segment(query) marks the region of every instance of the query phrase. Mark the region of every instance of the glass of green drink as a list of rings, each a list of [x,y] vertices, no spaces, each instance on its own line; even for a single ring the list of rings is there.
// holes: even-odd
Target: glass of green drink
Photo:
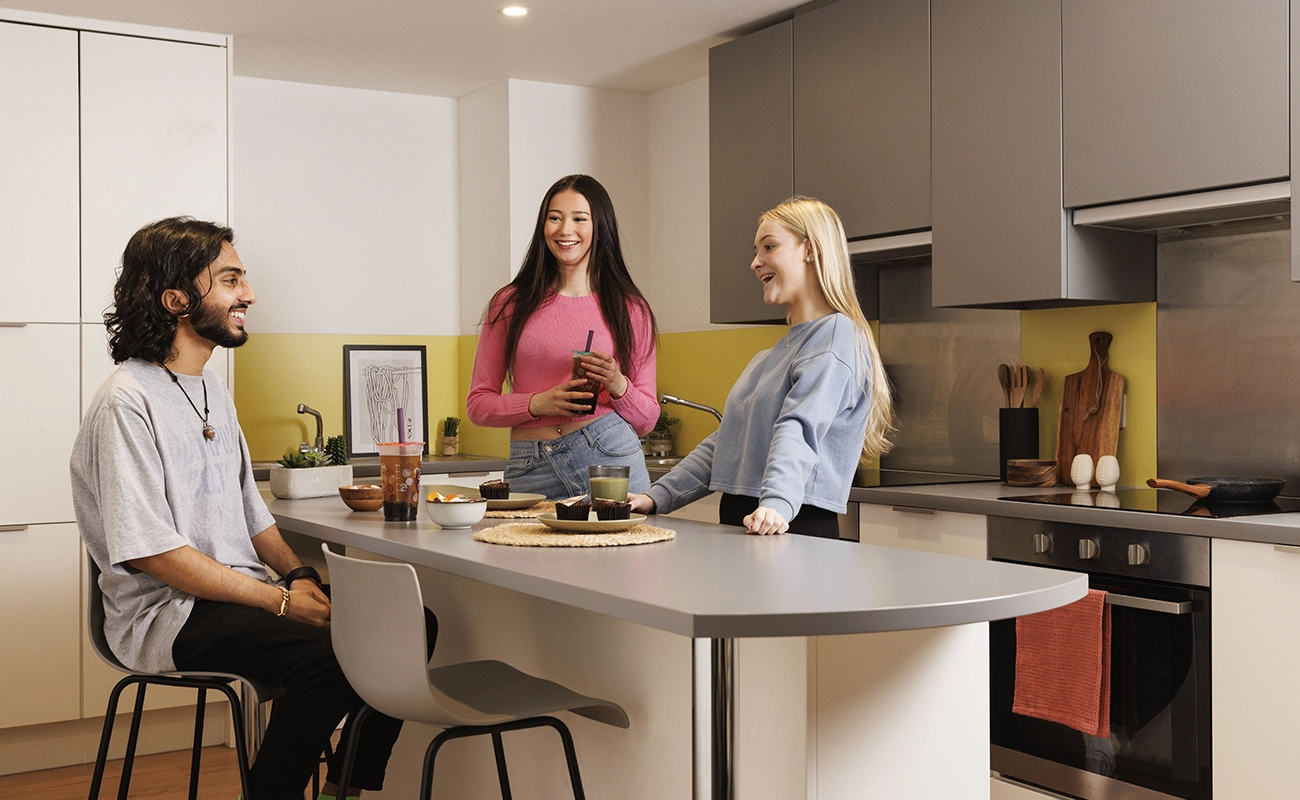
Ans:
[[[589,466],[589,489],[592,503],[601,499],[621,502],[626,502],[628,493],[628,481],[630,469],[628,466]]]

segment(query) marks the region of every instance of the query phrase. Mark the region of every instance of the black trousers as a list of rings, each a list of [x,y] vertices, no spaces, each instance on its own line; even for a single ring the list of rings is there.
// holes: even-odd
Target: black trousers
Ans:
[[[232,672],[269,685],[284,687],[284,693],[274,701],[268,726],[249,776],[255,800],[300,800],[327,742],[341,719],[349,715],[340,740],[346,742],[361,701],[349,684],[334,655],[329,630],[282,618],[253,607],[197,599],[188,619],[173,644],[173,659],[178,669]],[[381,790],[389,757],[403,722],[375,712],[368,717],[359,743],[351,785],[359,789]],[[327,781],[338,782],[342,765],[341,746],[328,765]],[[429,656],[437,636],[437,618],[426,608]]]
[[[788,520],[789,532],[823,538],[839,539],[838,515],[834,512],[804,503],[793,520]],[[723,493],[719,504],[719,520],[721,524],[744,527],[743,518],[754,512],[758,506],[758,498],[746,496]]]

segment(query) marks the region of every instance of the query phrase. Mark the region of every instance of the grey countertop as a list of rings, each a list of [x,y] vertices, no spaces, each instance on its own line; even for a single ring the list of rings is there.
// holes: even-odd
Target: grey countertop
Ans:
[[[442,456],[429,454],[423,458],[421,468],[422,474],[482,473],[504,470],[506,459],[494,456],[484,456],[469,454],[459,454],[455,456]],[[378,456],[353,458],[349,463],[353,466],[353,477],[375,477],[379,475]],[[255,480],[260,481],[268,480],[270,467],[277,462],[253,462]]]
[[[1030,488],[1012,487],[996,481],[970,483],[880,488],[854,488],[849,495],[852,502],[939,510],[977,514],[1166,532],[1278,544],[1300,545],[1300,513],[1282,513],[1219,519],[1194,516],[1142,512],[1084,506],[1064,506],[1011,502],[997,498],[1052,493],[1072,494],[1072,487]]]
[[[678,518],[652,517],[649,522],[677,530],[676,540],[641,546],[577,548],[542,548],[499,546],[472,541],[472,531],[443,531],[422,516],[414,523],[385,523],[380,512],[351,513],[338,498],[279,500],[263,493],[281,529],[339,545],[348,546],[688,637],[755,637],[820,635],[928,628],[1021,616],[1068,604],[1086,594],[1087,578],[1082,574],[793,535],[764,537],[747,535],[736,528]],[[475,529],[505,521],[483,520]]]

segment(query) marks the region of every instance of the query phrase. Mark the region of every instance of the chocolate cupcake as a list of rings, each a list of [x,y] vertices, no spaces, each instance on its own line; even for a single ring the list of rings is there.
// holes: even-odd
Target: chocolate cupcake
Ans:
[[[591,509],[591,505],[582,498],[575,498],[567,500],[559,501],[556,504],[556,518],[562,520],[576,520],[585,521],[589,519],[589,513]]]
[[[498,499],[500,500],[509,499],[510,493],[510,488],[508,484],[501,480],[490,480],[479,485],[480,496],[486,499]]]
[[[614,520],[625,520],[630,519],[630,503],[624,502],[602,499],[594,501],[594,507],[598,519],[603,521]]]

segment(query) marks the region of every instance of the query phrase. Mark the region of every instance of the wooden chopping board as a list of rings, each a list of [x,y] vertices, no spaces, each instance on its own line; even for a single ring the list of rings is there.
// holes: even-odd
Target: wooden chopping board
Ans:
[[[1068,375],[1064,378],[1058,418],[1056,454],[1059,483],[1072,486],[1071,466],[1076,454],[1089,454],[1095,462],[1103,455],[1116,455],[1125,381],[1124,377],[1111,371],[1107,365],[1112,334],[1098,330],[1089,335],[1090,359],[1086,368],[1081,372]]]

